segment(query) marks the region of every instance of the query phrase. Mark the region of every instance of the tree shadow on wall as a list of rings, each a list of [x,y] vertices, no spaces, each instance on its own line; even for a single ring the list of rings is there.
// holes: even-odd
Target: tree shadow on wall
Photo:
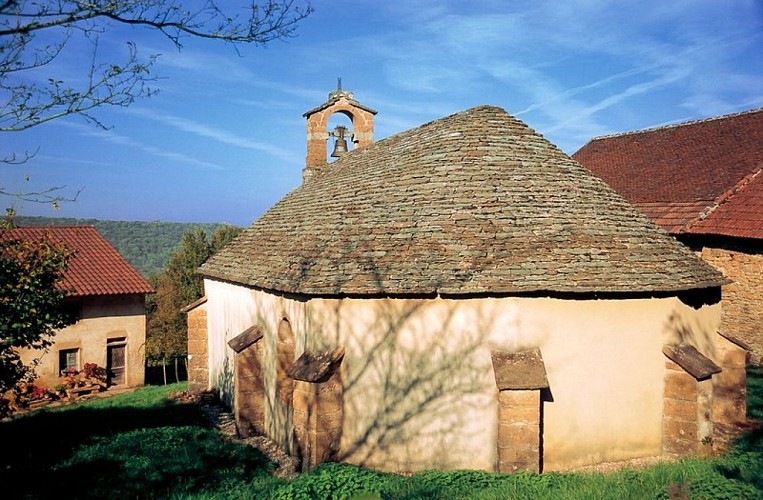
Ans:
[[[666,343],[671,344],[689,344],[702,351],[710,353],[711,357],[715,357],[716,349],[713,337],[717,334],[715,330],[711,330],[694,315],[690,318],[674,310],[670,315],[665,323]],[[719,303],[721,298],[720,289],[713,289],[693,290],[682,292],[678,295],[680,302],[694,309],[698,310],[705,306]]]
[[[227,362],[222,363],[222,369],[218,373],[216,384],[213,384],[213,387],[220,391],[223,398],[223,403],[230,408],[233,402],[232,397],[234,393],[234,385],[235,381],[234,370],[235,356],[231,356]]]
[[[468,309],[464,301],[438,301],[411,299],[380,299],[375,302],[375,320],[372,328],[353,331],[347,339],[346,350],[354,355],[346,357],[343,365],[344,393],[345,437],[335,459],[370,466],[389,460],[390,454],[399,457],[398,469],[412,470],[422,467],[449,467],[461,444],[470,442],[477,434],[492,433],[487,421],[477,427],[470,426],[470,412],[483,410],[491,404],[489,384],[494,383],[487,345],[490,328],[472,323],[473,329],[463,331],[453,323],[461,311]]]
[[[490,357],[490,335],[495,331],[493,311],[478,311],[475,301],[468,298],[440,299],[437,293],[442,284],[427,280],[425,268],[415,266],[404,276],[394,269],[381,268],[373,257],[346,259],[337,256],[376,255],[373,241],[344,242],[346,248],[334,248],[328,239],[324,249],[326,257],[316,256],[293,263],[294,275],[288,287],[297,291],[309,279],[315,262],[336,260],[335,276],[331,284],[337,295],[322,296],[321,300],[334,301],[334,311],[314,312],[304,328],[305,349],[319,352],[344,347],[346,353],[341,367],[344,407],[343,435],[336,440],[331,459],[370,466],[393,454],[404,456],[397,468],[403,470],[421,468],[417,461],[422,460],[425,467],[449,466],[457,455],[459,446],[470,449],[469,442],[474,438],[494,447],[497,425],[491,428],[493,420],[475,423],[473,417],[495,406],[496,389]],[[422,279],[431,294],[391,295],[386,285],[397,280],[403,282]],[[475,271],[466,263],[447,285],[451,290],[470,281]],[[350,317],[357,309],[345,309],[350,302],[355,308],[362,299],[373,311],[371,321]],[[342,291],[358,287],[371,291],[355,297],[346,297]],[[426,262],[431,256],[404,255],[409,262]],[[287,298],[298,301],[311,300],[299,295],[284,294]],[[422,443],[426,443],[425,453],[418,452]],[[406,241],[398,240],[402,248]]]

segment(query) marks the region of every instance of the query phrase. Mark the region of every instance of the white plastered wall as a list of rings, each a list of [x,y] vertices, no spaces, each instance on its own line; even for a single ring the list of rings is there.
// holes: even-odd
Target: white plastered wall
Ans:
[[[265,382],[272,401],[274,392],[275,331],[281,318],[288,317],[295,335],[297,357],[306,349],[324,350],[343,345],[344,423],[340,454],[346,461],[389,470],[407,471],[434,468],[494,469],[497,418],[495,385],[490,357],[491,348],[512,351],[538,346],[542,352],[551,388],[543,404],[544,470],[564,469],[601,462],[660,454],[662,445],[662,401],[665,358],[661,350],[664,344],[686,341],[714,360],[713,341],[720,317],[719,305],[691,308],[675,298],[610,300],[566,300],[546,298],[416,299],[323,299],[297,300],[207,279],[205,283],[209,306],[210,380],[230,401],[232,377],[228,340],[256,323],[265,330]],[[275,434],[289,434],[271,414],[265,425]]]

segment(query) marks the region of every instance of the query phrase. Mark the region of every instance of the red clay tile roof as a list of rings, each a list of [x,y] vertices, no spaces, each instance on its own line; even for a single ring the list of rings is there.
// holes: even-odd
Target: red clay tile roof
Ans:
[[[689,227],[688,232],[695,234],[713,234],[758,239],[763,239],[763,168],[746,177],[719,199],[718,203]]]
[[[481,106],[409,130],[343,156],[287,195],[200,269],[201,275],[257,288],[311,296],[456,295],[538,292],[664,292],[716,286],[726,282],[722,276],[646,218],[601,181],[529,127],[500,108]]]
[[[48,235],[54,241],[63,243],[74,252],[64,276],[63,287],[75,289],[71,296],[138,294],[152,293],[153,289],[137,270],[129,264],[107,240],[92,226],[40,226],[38,227],[18,227],[10,230],[4,237],[35,239],[41,239]]]
[[[685,229],[687,222],[693,220],[707,208],[708,201],[698,201],[694,202],[650,202],[633,204],[654,222],[669,233],[676,234],[681,232]]]
[[[600,177],[621,195],[646,213],[657,223],[671,233],[692,233],[718,230],[718,234],[742,237],[753,237],[761,231],[761,218],[751,211],[752,205],[759,207],[761,190],[758,181],[752,184],[744,197],[729,205],[716,214],[715,208],[722,204],[732,189],[738,198],[746,188],[745,179],[763,167],[763,109],[731,115],[617,135],[595,138],[574,154],[573,158]],[[711,222],[715,217],[724,217],[716,225]],[[702,225],[694,225],[702,219]]]

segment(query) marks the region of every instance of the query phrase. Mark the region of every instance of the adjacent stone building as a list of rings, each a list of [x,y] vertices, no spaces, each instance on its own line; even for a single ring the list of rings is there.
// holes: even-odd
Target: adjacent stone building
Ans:
[[[145,296],[153,291],[152,287],[93,226],[50,226],[46,227],[20,227],[9,230],[5,237],[39,240],[44,238],[63,243],[73,254],[64,275],[62,286],[71,290],[63,305],[78,317],[75,323],[55,333],[53,345],[45,351],[24,349],[20,353],[26,365],[38,358],[36,385],[52,388],[58,381],[61,371],[70,368],[81,369],[85,363],[95,363],[107,369],[108,385],[138,386],[144,383],[145,366],[144,357],[146,330]]]
[[[356,149],[332,163],[311,151],[312,137],[329,138],[322,127],[308,135],[308,157],[324,160],[311,165],[304,184],[287,195],[200,269],[205,281],[205,300],[189,311],[189,321],[206,316],[206,335],[195,329],[196,351],[204,356],[197,385],[216,389],[235,410],[240,434],[265,433],[310,467],[328,459],[406,473],[425,469],[554,470],[638,457],[701,451],[710,445],[715,422],[739,418],[739,386],[723,385],[718,374],[735,370],[745,351],[719,334],[722,275],[656,226],[600,180],[530,128],[500,108],[481,105]],[[329,111],[339,102],[352,117],[369,112],[350,95],[331,94],[319,111]]]
[[[748,345],[753,363],[760,364],[763,360],[763,109],[651,129],[595,138],[573,155],[574,159],[593,172],[665,230],[693,249],[707,261],[731,280],[723,289],[723,312],[720,333]]]

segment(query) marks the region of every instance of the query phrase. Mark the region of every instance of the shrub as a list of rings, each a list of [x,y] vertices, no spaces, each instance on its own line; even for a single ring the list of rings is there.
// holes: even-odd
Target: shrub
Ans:
[[[107,384],[107,375],[106,370],[95,363],[85,363],[82,369],[78,370],[74,368],[69,368],[62,371],[60,382],[57,386],[63,385],[67,388],[70,389],[92,385],[97,385],[105,388]]]
[[[327,500],[351,498],[379,498],[384,491],[388,489],[389,483],[395,476],[377,472],[346,464],[334,463],[323,463],[309,473],[300,475],[297,479],[277,490],[275,497],[279,499],[302,499],[307,500],[318,499]]]

